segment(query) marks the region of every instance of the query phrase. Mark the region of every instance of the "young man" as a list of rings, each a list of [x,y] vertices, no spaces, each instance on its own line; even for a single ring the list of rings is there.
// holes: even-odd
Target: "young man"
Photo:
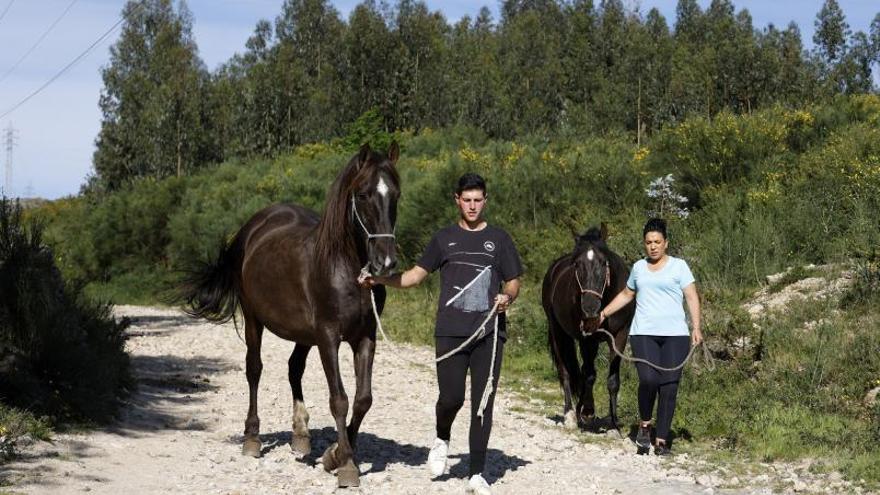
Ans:
[[[487,481],[481,476],[485,466],[486,452],[492,425],[494,393],[499,377],[506,332],[505,312],[518,295],[523,270],[519,256],[510,237],[505,231],[487,224],[482,215],[487,200],[485,180],[477,174],[469,173],[460,177],[454,196],[461,217],[456,223],[437,232],[414,267],[401,274],[366,279],[369,285],[382,284],[398,288],[408,288],[420,284],[429,273],[439,269],[441,276],[441,291],[435,327],[436,356],[440,357],[460,347],[485,323],[480,335],[456,353],[437,363],[439,395],[436,407],[436,439],[428,457],[428,466],[433,477],[444,475],[452,423],[464,400],[466,374],[470,371],[471,380],[470,463],[469,491],[481,494],[491,494]],[[492,335],[497,322],[499,335],[495,356],[492,390],[481,418],[478,414],[482,397],[489,377],[495,339]],[[491,311],[497,304],[496,313],[490,316]]]

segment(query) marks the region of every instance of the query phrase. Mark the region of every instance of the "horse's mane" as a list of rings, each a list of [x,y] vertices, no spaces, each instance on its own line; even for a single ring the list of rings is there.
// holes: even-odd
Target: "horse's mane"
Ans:
[[[315,255],[319,267],[328,268],[339,258],[348,253],[356,253],[355,233],[352,229],[350,208],[352,195],[362,183],[368,181],[382,170],[386,171],[398,187],[399,185],[399,176],[395,168],[389,164],[386,156],[372,150],[361,165],[360,154],[354,156],[335,180],[328,193],[323,214],[317,228]]]

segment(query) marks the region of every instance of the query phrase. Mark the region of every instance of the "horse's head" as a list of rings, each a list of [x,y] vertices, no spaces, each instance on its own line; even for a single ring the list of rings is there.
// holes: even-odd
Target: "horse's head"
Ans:
[[[387,156],[371,150],[368,144],[363,145],[356,159],[358,171],[356,178],[352,185],[350,201],[351,207],[351,220],[367,260],[369,270],[374,275],[384,275],[392,273],[397,264],[397,255],[395,237],[395,227],[400,188],[399,176],[395,167],[399,154],[399,148],[396,142],[390,145]]]
[[[606,289],[610,283],[610,257],[605,241],[607,237],[607,231],[603,224],[601,229],[593,227],[581,236],[577,237],[573,257],[576,286],[579,292],[578,302],[582,316],[586,320],[594,320],[598,319]]]

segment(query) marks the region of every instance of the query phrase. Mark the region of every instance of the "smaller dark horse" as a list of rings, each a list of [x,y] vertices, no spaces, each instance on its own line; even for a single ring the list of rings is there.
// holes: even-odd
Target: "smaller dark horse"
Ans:
[[[328,471],[337,469],[338,486],[359,486],[359,472],[353,454],[362,420],[372,405],[371,379],[376,341],[377,322],[373,314],[370,290],[361,287],[356,281],[362,268],[368,268],[375,276],[392,272],[397,262],[394,229],[400,192],[399,177],[395,167],[400,151],[393,142],[386,157],[364,145],[343,169],[329,190],[323,215],[294,204],[273,205],[256,213],[221,252],[216,262],[192,274],[185,290],[186,311],[192,315],[219,322],[228,321],[239,308],[245,322],[246,373],[250,394],[244,433],[243,455],[261,456],[257,402],[258,386],[263,366],[260,354],[264,327],[282,339],[296,342],[288,363],[288,372],[293,398],[292,449],[303,454],[310,454],[311,447],[307,413],[302,390],[302,378],[310,349],[317,346],[329,388],[329,406],[337,427],[338,440],[323,453],[323,468]],[[338,354],[343,341],[353,350],[356,387],[350,423],[345,424],[350,402],[343,386]],[[377,285],[374,289],[377,309],[380,314],[385,300],[384,287]]]
[[[596,379],[595,360],[600,342],[610,340],[606,335],[597,331],[600,312],[625,286],[629,271],[624,261],[606,246],[607,230],[603,223],[601,228],[592,227],[585,234],[576,237],[574,251],[555,260],[544,277],[542,289],[542,304],[548,320],[548,337],[550,350],[564,394],[564,421],[566,427],[586,426],[595,413],[595,408],[592,389]],[[614,336],[614,344],[622,353],[626,344],[635,307],[631,303],[603,322],[602,327]],[[609,342],[609,369],[607,383],[610,404],[609,415],[611,429],[618,429],[617,396],[620,386],[620,370],[621,358],[614,354]],[[576,342],[580,345],[582,368],[578,363]],[[578,398],[577,409],[572,410],[572,395]]]

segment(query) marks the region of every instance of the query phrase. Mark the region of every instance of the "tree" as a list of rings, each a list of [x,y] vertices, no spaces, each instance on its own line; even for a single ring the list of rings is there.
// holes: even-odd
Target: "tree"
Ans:
[[[850,31],[843,12],[836,0],[825,0],[822,8],[819,12],[814,23],[815,29],[813,40],[819,53],[826,64],[833,65],[844,56],[846,48],[846,42],[850,35]]]
[[[120,38],[111,48],[110,64],[101,70],[104,84],[99,104],[103,117],[93,160],[98,181],[104,189],[114,190],[137,178],[181,175],[192,169],[217,158],[217,150],[211,149],[211,142],[205,130],[204,93],[207,72],[197,54],[197,48],[192,36],[192,20],[185,3],[181,2],[176,13],[168,0],[128,1],[123,10],[124,24]]]
[[[645,22],[645,28],[647,37],[645,66],[637,97],[637,105],[640,116],[639,121],[649,130],[658,130],[662,122],[670,121],[671,105],[669,97],[669,88],[671,81],[672,73],[671,69],[674,46],[666,20],[656,8],[652,8],[648,13]]]
[[[839,86],[844,93],[851,94],[867,93],[871,91],[873,85],[872,76],[872,64],[875,57],[873,53],[869,37],[863,32],[859,31],[852,36],[849,49],[836,68],[836,77],[839,82]]]
[[[483,7],[475,20],[465,16],[452,28],[447,69],[444,70],[449,74],[449,86],[451,118],[453,123],[475,126],[490,134],[498,134],[499,119],[497,115],[501,76],[498,65],[498,46],[491,13],[488,8]]]
[[[339,132],[349,115],[344,114],[341,103],[345,101],[341,75],[344,70],[343,44],[344,26],[337,11],[325,0],[286,0],[275,23],[276,37],[278,41],[276,64],[274,74],[278,88],[276,95],[282,102],[280,145],[282,149],[290,148],[297,144],[324,139]]]
[[[870,49],[873,56],[873,61],[880,67],[880,12],[874,18],[870,26]]]
[[[602,76],[598,69],[597,34],[597,14],[592,0],[575,0],[564,14],[568,18],[566,35],[563,44],[564,98],[565,119],[561,124],[580,130],[592,130],[598,128],[593,111],[593,100]]]
[[[562,54],[562,31],[559,27],[565,26],[565,19],[556,2],[523,2],[517,9],[510,5],[509,14],[504,15],[500,36],[500,54],[503,82],[502,98],[503,124],[507,126],[509,133],[528,133],[555,129],[562,114],[563,77]]]
[[[689,44],[699,44],[704,40],[703,19],[703,14],[696,0],[679,0],[676,9],[675,35],[676,39]]]
[[[399,128],[419,128],[427,126],[440,127],[452,121],[448,110],[451,97],[448,90],[449,73],[446,69],[448,56],[446,43],[449,27],[440,12],[431,12],[423,1],[399,0],[396,7],[394,39],[396,44],[393,60],[397,76],[393,80],[391,103],[396,107],[391,116],[392,124]]]
[[[381,115],[389,115],[392,104],[389,100],[389,93],[394,75],[396,61],[390,55],[394,50],[394,41],[381,13],[373,0],[368,0],[356,6],[350,15],[344,41],[347,65],[344,74],[348,96],[346,116],[349,120],[371,109],[377,109]]]

